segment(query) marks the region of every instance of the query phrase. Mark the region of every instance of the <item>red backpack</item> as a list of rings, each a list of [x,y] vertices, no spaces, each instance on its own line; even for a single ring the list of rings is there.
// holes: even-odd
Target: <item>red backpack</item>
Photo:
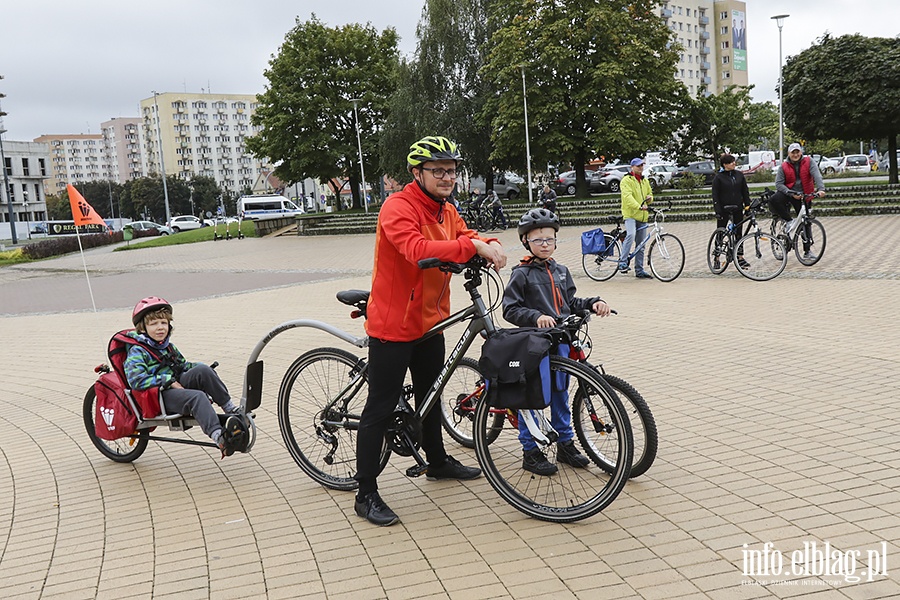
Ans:
[[[126,394],[127,380],[124,370],[124,364],[130,345],[139,345],[162,363],[161,357],[155,349],[127,335],[133,329],[128,329],[116,333],[111,339],[108,346],[108,356],[113,370],[100,376],[94,386],[96,396],[95,433],[99,439],[112,440],[132,435],[136,429],[139,418],[146,419],[158,416],[161,412],[159,388],[155,387],[144,390],[130,390],[135,403],[135,408],[129,401]],[[133,411],[136,407],[138,414]]]

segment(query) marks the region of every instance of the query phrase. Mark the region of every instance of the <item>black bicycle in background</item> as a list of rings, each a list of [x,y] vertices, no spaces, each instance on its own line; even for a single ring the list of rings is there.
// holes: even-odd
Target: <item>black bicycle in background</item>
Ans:
[[[732,261],[741,275],[755,281],[766,281],[777,277],[785,268],[787,261],[786,250],[779,238],[761,229],[756,218],[758,213],[763,210],[772,194],[769,189],[753,200],[745,212],[745,217],[737,223],[729,222],[727,227],[716,228],[708,241],[707,262],[711,272],[718,275],[724,272]],[[729,211],[735,211],[740,207],[733,205],[727,205],[723,208]],[[749,223],[746,235],[740,236],[745,223]]]

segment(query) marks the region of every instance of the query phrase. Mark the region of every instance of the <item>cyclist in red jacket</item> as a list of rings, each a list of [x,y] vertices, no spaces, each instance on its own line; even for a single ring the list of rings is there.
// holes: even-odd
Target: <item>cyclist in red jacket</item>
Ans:
[[[386,431],[401,393],[407,369],[411,372],[416,405],[422,401],[444,364],[444,340],[441,334],[419,343],[424,333],[450,314],[449,287],[450,274],[434,269],[421,270],[417,265],[419,260],[431,258],[464,263],[478,253],[498,269],[506,265],[506,255],[495,238],[482,239],[466,225],[454,206],[446,201],[454,188],[461,156],[455,143],[443,137],[425,137],[412,145],[407,160],[414,181],[386,200],[379,213],[376,235],[372,286],[367,308],[367,332],[369,336],[369,396],[361,417],[357,441],[357,479],[359,486],[355,502],[355,513],[376,525],[392,525],[400,519],[380,498],[377,489],[379,458]],[[480,476],[480,469],[464,466],[447,454],[443,447],[439,410],[433,410],[423,419],[422,444],[429,465],[426,475],[429,479],[471,479]]]

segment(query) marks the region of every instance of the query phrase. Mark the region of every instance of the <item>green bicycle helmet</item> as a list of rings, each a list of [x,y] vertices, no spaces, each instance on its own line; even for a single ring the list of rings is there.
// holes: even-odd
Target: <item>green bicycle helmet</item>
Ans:
[[[420,166],[426,162],[440,160],[454,160],[458,163],[462,161],[462,156],[458,150],[457,144],[447,138],[439,136],[427,136],[412,144],[407,159],[409,169]]]

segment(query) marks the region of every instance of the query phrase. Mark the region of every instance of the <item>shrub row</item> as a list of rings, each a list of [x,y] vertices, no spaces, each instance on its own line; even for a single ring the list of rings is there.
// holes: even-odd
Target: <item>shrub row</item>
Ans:
[[[76,235],[50,238],[23,246],[22,251],[24,255],[30,259],[42,259],[78,251],[79,247]],[[121,230],[111,233],[105,233],[81,235],[81,246],[86,249],[102,246],[123,241],[123,234]],[[151,231],[134,231],[134,238],[150,237],[155,233]]]

